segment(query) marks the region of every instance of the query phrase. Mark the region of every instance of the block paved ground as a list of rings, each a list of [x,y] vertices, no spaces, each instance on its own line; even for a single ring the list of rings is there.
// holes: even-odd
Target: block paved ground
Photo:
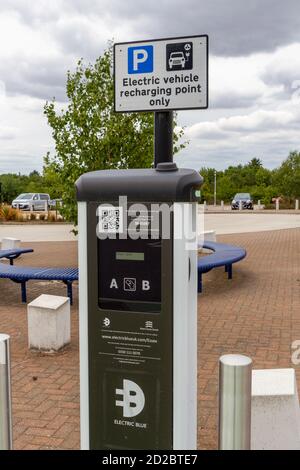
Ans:
[[[242,353],[250,355],[253,359],[255,368],[291,367],[291,343],[300,338],[300,229],[289,229],[270,232],[248,233],[218,236],[218,240],[244,246],[248,252],[247,258],[235,266],[233,280],[228,282],[222,268],[216,269],[204,276],[204,292],[199,297],[199,360],[198,397],[199,409],[198,416],[199,448],[212,449],[217,447],[217,389],[218,357],[225,353]],[[77,286],[74,290],[75,300],[72,310],[72,344],[58,355],[45,355],[29,352],[27,348],[26,306],[20,303],[20,287],[10,281],[0,279],[0,332],[11,334],[14,437],[14,449],[79,449],[78,311],[77,302]],[[76,242],[38,242],[25,245],[34,247],[35,252],[21,258],[16,264],[43,266],[77,266]],[[29,282],[28,301],[43,293],[65,295],[65,287],[60,283]],[[295,366],[300,391],[300,366]]]

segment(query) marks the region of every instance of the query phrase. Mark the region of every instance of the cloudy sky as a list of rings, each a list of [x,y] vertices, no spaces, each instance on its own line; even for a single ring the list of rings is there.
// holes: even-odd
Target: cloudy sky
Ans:
[[[210,101],[208,110],[179,112],[179,124],[183,126],[190,144],[177,158],[178,164],[198,169],[202,166],[212,166],[221,169],[229,165],[246,162],[253,157],[260,157],[268,168],[276,167],[291,150],[300,149],[300,0],[252,0],[248,2],[234,0],[133,0],[0,0],[0,174],[10,171],[26,173],[34,169],[41,170],[43,157],[48,150],[53,151],[54,145],[43,111],[45,101],[55,96],[60,106],[64,103],[66,70],[74,70],[79,57],[91,62],[103,52],[108,40],[113,39],[117,42],[156,38],[208,34],[210,39],[210,60],[209,75]]]

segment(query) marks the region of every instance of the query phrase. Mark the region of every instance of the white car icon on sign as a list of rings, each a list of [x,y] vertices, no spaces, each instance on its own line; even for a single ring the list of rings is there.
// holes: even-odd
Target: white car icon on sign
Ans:
[[[185,58],[183,52],[173,52],[170,54],[169,61],[169,68],[172,69],[174,65],[175,66],[181,66],[183,69],[185,66]]]

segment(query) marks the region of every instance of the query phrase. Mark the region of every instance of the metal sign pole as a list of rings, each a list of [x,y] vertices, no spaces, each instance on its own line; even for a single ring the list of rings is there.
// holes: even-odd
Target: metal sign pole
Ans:
[[[167,162],[173,162],[173,111],[168,111],[166,112],[155,112],[154,115],[154,167],[157,167],[158,163]]]
[[[216,175],[216,171],[214,171],[214,206],[216,206],[217,198],[217,186]]]

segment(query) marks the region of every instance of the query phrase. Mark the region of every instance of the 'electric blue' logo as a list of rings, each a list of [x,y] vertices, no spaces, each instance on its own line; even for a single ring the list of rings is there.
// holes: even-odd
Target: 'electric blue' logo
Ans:
[[[132,74],[149,73],[153,72],[153,48],[152,44],[147,46],[129,47],[128,50],[128,74]]]

